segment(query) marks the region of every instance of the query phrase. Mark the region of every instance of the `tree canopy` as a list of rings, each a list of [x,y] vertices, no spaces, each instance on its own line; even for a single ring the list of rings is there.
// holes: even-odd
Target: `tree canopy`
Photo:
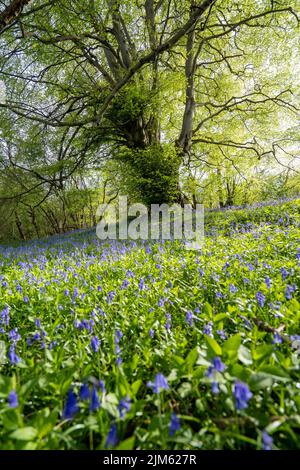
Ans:
[[[297,175],[299,98],[299,1],[233,0],[151,0],[21,1],[1,1],[0,20],[0,77],[5,95],[0,104],[1,139],[0,158],[0,196],[17,219],[20,208],[25,208],[33,223],[36,210],[49,212],[45,205],[57,198],[65,205],[68,191],[83,190],[83,202],[88,195],[97,199],[94,189],[100,185],[103,191],[102,197],[112,198],[125,183],[131,194],[148,203],[195,200],[211,180],[219,205],[233,203],[237,184],[253,179],[258,174],[271,176],[277,173]]]

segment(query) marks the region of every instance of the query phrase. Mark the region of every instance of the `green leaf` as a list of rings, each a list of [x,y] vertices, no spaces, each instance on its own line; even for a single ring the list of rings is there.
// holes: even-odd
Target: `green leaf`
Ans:
[[[258,390],[266,388],[271,387],[273,382],[272,378],[270,375],[259,372],[252,375],[251,375],[249,383],[252,390]]]
[[[222,349],[216,341],[215,339],[207,335],[205,335],[205,339],[208,349],[208,353],[211,358],[213,358],[217,356],[221,356],[222,354]]]
[[[240,345],[239,349],[238,350],[238,358],[243,364],[247,365],[251,365],[253,362],[252,358],[251,351],[243,345]]]
[[[132,394],[135,396],[137,393],[139,389],[142,384],[142,380],[139,379],[134,382],[133,383],[131,386]]]
[[[37,431],[35,428],[31,427],[26,427],[18,429],[17,430],[10,434],[10,438],[12,439],[24,441],[29,441],[33,440],[36,436],[37,435]]]
[[[213,310],[211,305],[207,302],[206,301],[203,307],[203,313],[211,319],[213,318]]]
[[[274,350],[274,346],[272,345],[265,344],[255,348],[252,352],[252,356],[255,362],[256,361],[261,361],[267,357],[271,355]]]
[[[277,366],[269,365],[265,365],[259,368],[259,372],[262,372],[269,375],[275,380],[284,380],[282,381],[290,380],[290,378],[288,374],[281,368]]]
[[[215,315],[213,319],[215,324],[216,323],[217,323],[229,317],[228,316],[228,315],[224,313],[220,313],[220,314]]]
[[[184,398],[190,394],[192,390],[192,386],[190,382],[183,382],[180,386],[178,390],[178,393],[181,398]]]
[[[223,354],[224,354],[230,359],[231,359],[237,356],[239,348],[241,344],[241,336],[240,334],[236,334],[225,341],[222,348],[223,350]]]
[[[198,348],[196,347],[190,351],[185,360],[185,368],[188,370],[190,370],[197,360],[198,358]]]
[[[135,436],[132,436],[126,439],[127,440],[122,441],[116,449],[117,450],[130,450],[134,449],[135,441]]]

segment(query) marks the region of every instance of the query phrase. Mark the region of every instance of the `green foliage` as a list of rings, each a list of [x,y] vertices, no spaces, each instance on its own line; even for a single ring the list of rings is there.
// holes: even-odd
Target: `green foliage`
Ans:
[[[6,347],[6,355],[1,355],[0,374],[0,448],[8,449],[103,449],[111,424],[116,423],[119,449],[261,449],[263,430],[272,436],[274,449],[299,449],[300,404],[298,390],[300,378],[299,347],[300,298],[299,245],[300,200],[245,210],[216,212],[207,227],[208,235],[200,251],[189,251],[177,240],[163,243],[99,242],[92,231],[81,232],[0,249],[1,279],[0,285],[1,341]],[[96,388],[101,404],[97,410],[91,411],[89,402],[78,398],[83,383],[91,388],[104,380],[106,392]],[[233,392],[236,381],[247,383],[252,395],[244,409],[237,409]],[[62,417],[70,387],[78,399],[78,410],[71,420]],[[159,372],[168,380],[169,388],[156,395],[148,385]],[[170,436],[170,418],[174,411],[180,417],[181,428]],[[130,408],[122,416],[118,408],[121,399],[130,398]],[[11,365],[8,355],[12,344],[21,361]],[[18,406],[11,408],[8,402],[9,393],[14,390],[18,395]],[[222,359],[225,369],[211,372],[215,357]],[[99,349],[96,353],[91,346],[92,336],[99,338]],[[263,306],[257,302],[257,292],[264,294]],[[212,382],[218,382],[218,393],[213,393]],[[6,304],[9,308],[9,324],[5,319]],[[187,312],[193,312],[192,322],[187,321]]]
[[[137,200],[142,201],[149,206],[152,204],[171,203],[178,201],[179,168],[180,160],[176,151],[173,145],[163,144],[155,144],[143,149],[122,150],[117,158],[127,165],[130,182],[130,191],[138,196]]]

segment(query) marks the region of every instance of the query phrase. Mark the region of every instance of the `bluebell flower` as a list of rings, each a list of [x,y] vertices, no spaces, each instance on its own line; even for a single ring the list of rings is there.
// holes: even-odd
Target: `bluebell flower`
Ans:
[[[8,337],[10,341],[14,344],[15,344],[21,339],[21,335],[18,333],[18,329],[16,328],[12,330],[8,333]]]
[[[16,354],[14,346],[11,346],[8,353],[8,357],[11,364],[14,365],[18,364],[21,360],[21,358]]]
[[[211,390],[213,394],[218,394],[220,390],[219,391],[219,387],[218,382],[214,381],[212,381],[211,384]]]
[[[77,287],[74,287],[73,294],[73,298],[74,298],[78,297],[79,293],[79,291]]]
[[[272,450],[273,446],[273,440],[271,436],[265,431],[263,431],[262,436],[262,450]]]
[[[149,334],[151,338],[153,338],[155,334],[154,330],[152,328],[149,330]]]
[[[222,340],[226,340],[227,339],[227,335],[224,330],[217,330],[217,334],[219,335]]]
[[[187,311],[185,319],[186,319],[186,321],[189,325],[190,326],[192,327],[193,325],[193,315],[192,311]]]
[[[72,388],[71,388],[68,393],[67,398],[63,412],[63,418],[66,419],[71,419],[78,413],[79,409],[77,402],[77,398]]]
[[[103,394],[107,392],[106,391],[105,384],[103,380],[99,380],[98,384],[100,389],[101,390]]]
[[[119,366],[122,364],[122,359],[120,355],[118,355],[116,361],[116,365]]]
[[[265,297],[259,290],[256,295],[256,297],[258,304],[261,308],[264,306],[265,302]]]
[[[295,290],[293,286],[287,285],[286,288],[285,292],[285,296],[287,300],[291,300],[293,296],[292,293],[293,295],[294,290]]]
[[[57,344],[57,341],[56,340],[52,340],[54,341],[50,342],[49,346],[49,350],[50,350],[54,349]]]
[[[206,324],[203,329],[203,334],[207,335],[211,337],[213,337],[212,330],[212,322],[210,322]]]
[[[35,321],[35,325],[39,330],[41,326],[41,322],[39,318],[36,318]]]
[[[90,392],[89,385],[87,383],[83,383],[80,389],[79,395],[81,400],[89,400],[91,395]]]
[[[213,364],[213,368],[218,372],[223,372],[225,370],[225,366],[224,364],[219,357],[215,357],[212,362]]]
[[[111,291],[107,294],[106,301],[108,304],[112,303],[116,294],[116,292],[115,291]]]
[[[291,335],[290,338],[291,341],[300,341],[300,335]]]
[[[97,336],[93,336],[90,342],[90,345],[91,347],[94,352],[98,352],[100,344],[99,340]]]
[[[174,411],[171,415],[169,430],[169,434],[172,438],[176,432],[176,431],[180,430],[181,426],[180,424],[180,420],[176,413]]]
[[[229,284],[229,290],[231,293],[235,293],[238,292],[238,288],[234,285],[233,284]]]
[[[8,404],[10,408],[17,408],[19,405],[18,400],[18,396],[16,392],[14,390],[10,392],[8,396]]]
[[[236,402],[236,408],[239,410],[246,409],[248,406],[248,402],[251,398],[253,395],[249,389],[249,388],[247,384],[242,382],[236,381],[234,385],[234,389],[233,392]]]
[[[134,278],[134,274],[132,270],[127,270],[126,274],[124,275],[128,278]]]
[[[123,332],[122,334],[121,330],[118,329],[116,332],[116,336],[118,339],[119,341],[123,336]]]
[[[270,289],[271,287],[271,281],[269,276],[268,275],[265,279],[265,283],[267,288]]]
[[[145,286],[145,282],[144,282],[143,278],[140,278],[139,283],[139,290],[143,290]]]
[[[112,424],[108,433],[105,444],[105,447],[115,447],[118,443],[117,428],[116,424]]]
[[[165,302],[163,298],[161,297],[158,302],[158,306],[161,307],[163,307]]]
[[[282,266],[281,271],[282,279],[285,280],[288,275],[288,271],[283,267]]]
[[[127,397],[122,399],[121,399],[119,403],[118,408],[120,415],[121,419],[122,418],[130,411],[131,406],[131,402],[129,397]]]
[[[272,344],[281,344],[283,340],[282,339],[282,338],[277,331],[276,333],[275,331],[273,338]]]
[[[1,323],[4,325],[8,326],[10,318],[9,315],[9,307],[6,305],[2,311],[1,314]]]
[[[29,297],[28,296],[24,296],[23,300],[25,304],[26,303],[29,303]]]
[[[93,386],[91,395],[90,410],[91,411],[96,411],[100,406],[100,402],[97,389],[95,386]]]
[[[120,290],[123,290],[127,288],[130,283],[128,279],[125,279],[122,284],[120,288],[122,289]]]
[[[222,293],[223,292],[218,291],[217,293],[216,291],[215,297],[218,298],[223,298],[224,297]]]
[[[167,380],[164,376],[163,374],[159,373],[155,376],[154,384],[153,382],[148,382],[147,387],[153,389],[153,392],[158,394],[163,390],[168,390],[169,388],[169,386]]]

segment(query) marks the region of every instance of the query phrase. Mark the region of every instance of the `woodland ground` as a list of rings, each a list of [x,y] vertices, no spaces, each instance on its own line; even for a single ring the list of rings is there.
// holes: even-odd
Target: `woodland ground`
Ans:
[[[300,326],[299,289],[300,285],[300,199],[252,208],[208,213],[206,220],[206,239],[201,251],[187,251],[179,241],[145,243],[127,242],[100,242],[92,230],[37,240],[18,245],[0,247],[0,402],[0,448],[5,449],[101,449],[109,446],[124,449],[300,449]]]

